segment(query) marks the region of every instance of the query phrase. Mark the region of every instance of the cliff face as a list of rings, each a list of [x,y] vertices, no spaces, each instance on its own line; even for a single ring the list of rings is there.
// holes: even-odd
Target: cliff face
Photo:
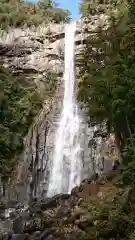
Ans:
[[[55,145],[55,134],[58,124],[62,105],[63,95],[63,88],[62,79],[64,67],[64,25],[55,25],[53,24],[46,27],[40,27],[36,29],[16,29],[12,30],[6,35],[1,38],[0,43],[0,62],[6,67],[11,69],[16,74],[24,74],[28,77],[30,81],[35,81],[41,94],[43,94],[49,77],[53,80],[56,87],[55,94],[49,97],[45,100],[43,108],[31,127],[24,141],[25,143],[25,148],[20,157],[20,163],[15,172],[15,178],[11,181],[7,187],[7,197],[10,199],[16,199],[23,202],[34,196],[45,197],[47,192],[50,170],[51,170],[53,149]],[[82,129],[80,139],[81,137],[82,159],[82,180],[91,177],[94,172],[100,174],[103,172],[107,172],[112,169],[112,164],[118,157],[118,153],[113,135],[111,136],[106,136],[106,131],[102,126],[90,127],[87,123],[87,116],[85,116],[85,107],[80,105],[80,114],[82,121],[81,127]],[[76,55],[78,56],[85,43],[86,35],[83,34],[83,31],[86,26],[84,22],[79,21],[77,24],[76,39]],[[106,19],[102,16],[98,20],[94,19],[90,22],[92,31],[96,31],[98,27],[98,21]]]

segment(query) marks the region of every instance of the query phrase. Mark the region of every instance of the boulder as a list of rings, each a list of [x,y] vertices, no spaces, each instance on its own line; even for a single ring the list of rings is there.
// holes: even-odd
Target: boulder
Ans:
[[[22,216],[20,216],[16,218],[13,222],[13,229],[14,233],[18,234],[19,233],[23,233],[23,226],[24,222],[23,221]]]
[[[39,240],[40,236],[41,236],[41,232],[39,231],[37,231],[35,232],[31,234],[30,233],[29,240]]]
[[[58,211],[56,215],[56,218],[60,218],[67,217],[71,214],[71,211],[68,206],[63,204],[64,205],[60,206],[60,209],[59,207]]]
[[[76,187],[72,189],[71,194],[73,196],[77,196],[80,191],[80,187],[78,186],[76,186]]]
[[[6,206],[7,205],[3,202],[0,202],[0,214],[4,212],[5,212]]]
[[[29,235],[30,234],[13,234],[11,240],[27,240]]]
[[[14,231],[11,230],[7,231],[7,232],[2,234],[0,240],[2,239],[3,240],[11,240],[13,233],[13,232]]]
[[[0,232],[3,233],[3,232],[6,233],[10,231],[11,229],[12,231],[13,225],[12,220],[11,219],[7,219],[3,221],[0,221]]]
[[[31,204],[30,208],[29,209],[31,213],[39,212],[40,213],[43,211],[41,210],[46,210],[50,208],[56,207],[59,203],[59,201],[64,200],[66,200],[70,198],[70,194],[58,194],[54,196],[54,197],[46,199],[40,202],[40,201],[36,203]]]
[[[55,240],[54,236],[52,235],[50,235],[46,237],[45,240]]]
[[[42,226],[41,227],[41,222],[39,219],[39,222],[35,222],[33,221],[26,226],[24,226],[23,232],[25,233],[29,233],[30,234],[37,231],[43,231],[44,230]]]
[[[9,208],[15,208],[17,206],[18,202],[17,200],[8,200],[6,204],[6,207]]]
[[[45,240],[47,236],[48,237],[49,235],[53,235],[51,234],[53,233],[57,230],[54,228],[50,228],[52,229],[46,229],[42,234],[40,237],[40,240]]]

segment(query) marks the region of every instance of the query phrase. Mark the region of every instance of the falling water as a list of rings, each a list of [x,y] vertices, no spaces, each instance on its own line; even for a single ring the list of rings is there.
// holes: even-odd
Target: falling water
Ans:
[[[75,65],[74,48],[75,36],[76,24],[72,23],[66,26],[65,33],[65,61],[64,84],[64,89],[65,87],[64,93],[63,106],[62,110],[59,124],[58,128],[56,132],[55,147],[53,155],[53,163],[52,170],[49,183],[48,194],[49,197],[59,193],[70,193],[73,187],[80,184],[81,178],[82,161],[80,156],[81,152],[80,144],[79,140],[80,132],[80,119],[78,115],[78,108],[76,103],[75,84]]]

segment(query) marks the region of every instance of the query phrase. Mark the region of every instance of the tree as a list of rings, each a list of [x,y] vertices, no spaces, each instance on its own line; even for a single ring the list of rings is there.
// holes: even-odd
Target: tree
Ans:
[[[121,107],[126,103],[128,104],[128,100],[122,99],[125,98],[125,91],[131,87],[131,83],[123,82],[122,78],[119,77],[119,73],[115,75],[116,71],[124,71],[124,65],[121,64],[121,53],[120,48],[121,40],[124,34],[123,28],[126,23],[124,12],[121,16],[121,11],[119,18],[110,12],[110,16],[109,19],[110,25],[107,30],[103,30],[99,25],[98,33],[91,35],[87,40],[86,45],[86,49],[82,55],[79,63],[80,69],[80,77],[81,81],[79,87],[79,98],[87,104],[88,108],[88,113],[94,121],[101,123],[105,118],[111,131],[115,129],[116,133],[120,126],[121,127],[122,135],[127,122],[127,117],[125,112],[125,109]],[[124,127],[120,122],[124,113],[125,119],[123,122]],[[124,86],[124,88],[121,87]]]
[[[135,46],[134,41],[135,33],[134,35],[135,23],[134,16],[135,10],[133,1],[128,8],[126,4],[121,6],[117,5],[117,11],[113,12],[111,7],[109,22],[109,28],[106,30],[99,28],[98,34],[88,37],[86,44],[86,49],[83,53],[79,63],[80,67],[80,78],[81,80],[79,86],[79,99],[85,102],[87,106],[89,117],[90,115],[92,121],[100,123],[104,120],[107,122],[108,130],[114,132],[118,142],[123,160],[123,167],[122,176],[123,182],[130,184],[130,181],[125,181],[127,178],[127,172],[131,176],[133,180],[135,160],[134,156],[134,145],[135,123],[134,119],[135,117],[135,75],[134,70]],[[126,147],[126,154],[123,155],[123,152]],[[124,160],[128,158],[128,162]],[[127,14],[127,8],[129,13]],[[131,182],[135,184],[134,181]]]
[[[32,122],[33,118],[37,113],[42,106],[41,99],[37,91],[35,90],[36,86],[32,83],[31,83],[22,76],[16,77],[6,70],[0,67],[0,176],[5,179],[9,178],[13,170],[16,163],[15,157],[22,151],[23,147],[23,137],[27,134],[29,126]]]
[[[134,239],[135,235],[135,210],[134,206],[135,186],[135,70],[134,72],[135,65],[134,61],[135,57],[135,17],[135,1],[125,1],[123,5],[121,1],[117,1],[108,7],[107,13],[105,7],[104,10],[109,18],[109,25],[108,29],[104,30],[100,27],[97,34],[90,35],[86,42],[86,49],[84,50],[78,63],[80,70],[79,99],[85,103],[88,110],[88,115],[93,123],[100,123],[105,119],[108,127],[108,131],[113,131],[119,140],[122,160],[119,171],[111,183],[112,185],[114,181],[117,188],[117,195],[109,201],[106,200],[99,205],[94,206],[94,208],[90,202],[90,216],[93,216],[97,224],[95,229],[93,229],[94,224],[88,229],[89,233],[94,232],[92,239]],[[90,16],[88,11],[86,10],[87,14],[85,14],[86,20],[90,21]],[[89,33],[89,26],[88,24],[87,32]],[[98,204],[100,203],[98,198]]]
[[[54,5],[54,1],[52,0],[41,0],[40,2],[39,0],[38,6],[39,4],[40,8],[47,9],[49,8],[52,9]]]
[[[9,27],[19,27],[25,25],[30,26],[34,25],[36,26],[42,23],[48,23],[52,21],[58,23],[62,22],[66,22],[70,20],[69,16],[70,14],[69,12],[63,9],[57,8],[55,2],[51,0],[42,0],[37,3],[30,3],[23,0],[11,0],[7,1],[5,0],[1,0],[0,3],[0,28],[8,30]]]

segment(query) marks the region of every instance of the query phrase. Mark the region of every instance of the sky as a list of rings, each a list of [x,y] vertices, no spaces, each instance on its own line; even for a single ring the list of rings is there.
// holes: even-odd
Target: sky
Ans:
[[[58,0],[57,2],[59,3],[60,7],[65,8],[63,9],[68,9],[72,14],[72,18],[74,19],[78,19],[79,17],[78,8],[79,0]]]
[[[56,0],[56,3],[58,3],[58,6],[65,9],[70,11],[72,15],[72,19],[74,20],[79,19],[79,14],[78,7],[80,0]],[[27,0],[25,1],[34,2],[38,2],[38,0]]]

